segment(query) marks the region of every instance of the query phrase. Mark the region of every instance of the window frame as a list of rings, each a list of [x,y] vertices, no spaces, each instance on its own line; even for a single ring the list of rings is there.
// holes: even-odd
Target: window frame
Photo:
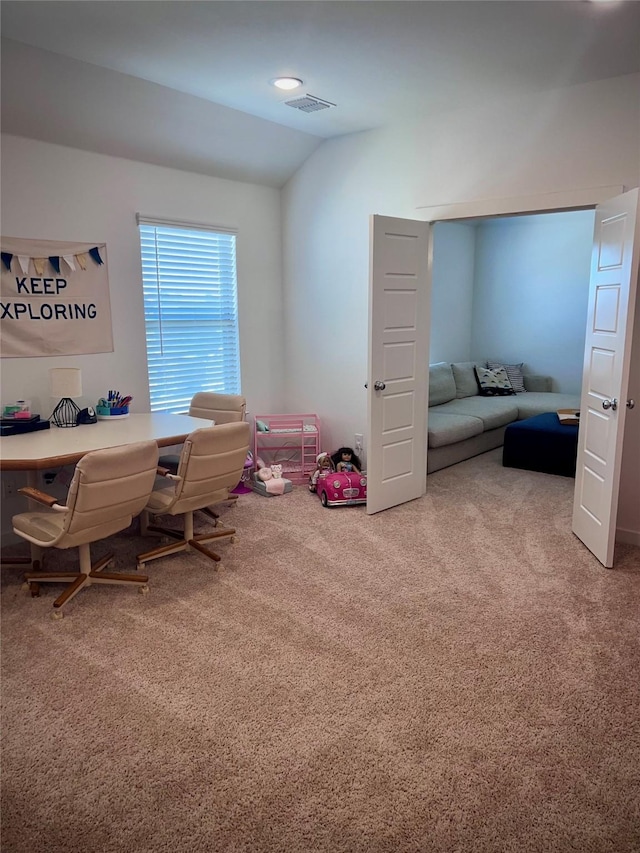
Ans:
[[[193,394],[200,391],[229,394],[241,394],[237,269],[237,229],[176,220],[167,220],[136,214],[142,272],[143,305],[150,404],[151,412],[183,413],[187,411]]]

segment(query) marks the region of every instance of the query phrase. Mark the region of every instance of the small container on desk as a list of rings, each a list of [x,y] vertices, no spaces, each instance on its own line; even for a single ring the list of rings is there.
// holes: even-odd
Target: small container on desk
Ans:
[[[119,407],[114,407],[96,406],[96,413],[98,420],[109,420],[121,418],[125,418],[129,416],[129,406]]]

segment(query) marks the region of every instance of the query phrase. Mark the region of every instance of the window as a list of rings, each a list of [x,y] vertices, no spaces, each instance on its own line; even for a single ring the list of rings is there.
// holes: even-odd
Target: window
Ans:
[[[186,412],[192,397],[198,390],[232,394],[240,393],[240,380],[236,266],[236,236],[233,232],[161,222],[139,217],[146,334],[151,411]]]

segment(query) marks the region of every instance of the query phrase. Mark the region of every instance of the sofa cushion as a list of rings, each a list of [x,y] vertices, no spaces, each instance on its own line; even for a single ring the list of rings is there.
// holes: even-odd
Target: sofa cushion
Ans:
[[[479,386],[479,392],[481,396],[507,396],[515,394],[505,370],[502,366],[492,370],[492,369],[476,366],[475,371]]]
[[[439,447],[456,443],[480,434],[484,431],[483,422],[479,418],[463,415],[443,413],[431,409],[428,414],[428,447]]]
[[[528,374],[523,376],[525,388],[527,392],[552,392],[553,388],[552,378],[546,375]]]
[[[522,393],[526,391],[522,370],[523,366],[523,363],[513,364],[509,364],[502,362],[487,361],[486,366],[490,369],[504,368],[512,386],[513,390],[517,393]]]
[[[482,421],[485,430],[498,428],[518,419],[519,405],[520,398],[516,398],[515,395],[508,397],[486,397],[478,396],[454,400],[440,406],[437,411],[441,413],[463,415],[478,418]],[[430,419],[433,412],[429,412]]]
[[[575,409],[577,412],[580,408],[580,395],[554,392],[534,392],[536,391],[517,396],[518,416],[519,420],[525,419],[540,414],[548,412],[557,412],[558,409]]]
[[[479,387],[475,372],[476,362],[461,362],[459,363],[452,363],[451,367],[454,377],[456,388],[456,398],[463,398],[471,396],[477,396],[479,393]]]
[[[429,364],[429,406],[433,406],[445,403],[456,398],[456,387],[451,365],[445,362]]]

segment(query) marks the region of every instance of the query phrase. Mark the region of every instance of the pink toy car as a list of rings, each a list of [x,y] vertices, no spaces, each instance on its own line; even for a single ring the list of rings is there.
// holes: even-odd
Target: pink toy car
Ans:
[[[360,473],[324,471],[319,474],[315,490],[320,498],[321,503],[325,507],[365,504],[367,499],[367,482],[366,475]]]

